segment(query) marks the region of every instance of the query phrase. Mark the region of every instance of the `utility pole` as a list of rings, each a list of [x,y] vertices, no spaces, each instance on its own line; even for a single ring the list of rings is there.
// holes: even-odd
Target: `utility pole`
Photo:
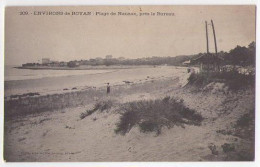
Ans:
[[[207,55],[209,53],[209,49],[208,38],[208,32],[207,25],[207,21],[205,21],[206,34],[206,38],[207,50]]]
[[[219,62],[217,58],[218,58],[217,47],[216,37],[214,25],[213,20],[211,20],[212,27],[213,31],[214,39],[215,49],[215,53],[216,55],[215,56],[217,64],[218,72],[220,68],[219,67]]]
[[[209,63],[210,59],[209,50],[209,46],[208,33],[208,29],[207,25],[208,27],[207,21],[205,21],[206,35],[206,39],[207,51],[206,55],[207,54],[206,56],[207,60],[206,58],[207,62],[207,70],[208,72],[210,67]]]
[[[214,37],[215,49],[216,57],[217,55],[217,47],[216,36],[215,32],[214,25],[213,21],[211,20],[213,32]]]

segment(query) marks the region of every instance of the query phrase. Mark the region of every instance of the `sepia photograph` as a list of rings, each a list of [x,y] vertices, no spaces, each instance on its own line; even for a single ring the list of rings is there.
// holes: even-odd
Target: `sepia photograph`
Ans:
[[[9,6],[5,8],[4,57],[4,126],[3,159],[7,162],[178,162],[255,161],[255,132],[256,32],[256,5],[137,5],[123,6]]]

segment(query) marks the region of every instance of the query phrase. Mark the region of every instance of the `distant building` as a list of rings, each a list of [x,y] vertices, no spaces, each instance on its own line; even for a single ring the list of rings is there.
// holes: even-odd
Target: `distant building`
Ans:
[[[57,61],[50,61],[49,65],[48,63],[49,66],[58,67],[60,66],[60,63]]]
[[[197,58],[196,58],[192,60],[191,61],[192,64],[195,64],[200,65],[200,72],[202,72],[215,71],[215,72],[220,70],[220,61],[221,63],[224,59],[223,58],[219,56],[215,56],[215,54],[209,53],[207,54],[203,54]]]
[[[189,60],[185,61],[182,63],[185,67],[186,66],[190,65],[191,61]]]
[[[43,58],[42,60],[42,64],[49,64],[51,62],[50,59],[51,58]]]
[[[108,55],[107,54],[106,59],[112,59],[112,55]]]

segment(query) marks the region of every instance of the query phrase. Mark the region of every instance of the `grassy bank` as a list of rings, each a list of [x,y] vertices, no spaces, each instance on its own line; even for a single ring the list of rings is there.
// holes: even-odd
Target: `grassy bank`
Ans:
[[[240,89],[244,89],[248,87],[254,87],[255,85],[255,75],[253,74],[247,74],[249,75],[242,74],[235,70],[231,70],[233,71],[212,72],[202,72],[197,74],[195,73],[191,74],[189,78],[188,79],[190,85],[193,85],[199,87],[203,87],[212,82],[217,82],[224,83],[228,86],[230,90],[235,91]]]

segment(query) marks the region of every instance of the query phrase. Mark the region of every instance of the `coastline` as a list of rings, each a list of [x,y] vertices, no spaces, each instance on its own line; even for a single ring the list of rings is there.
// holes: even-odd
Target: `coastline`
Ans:
[[[64,76],[50,77],[46,77],[33,79],[19,80],[15,80],[5,81],[5,97],[9,97],[12,95],[19,95],[27,93],[34,93],[36,92],[42,95],[61,93],[65,91],[62,89],[70,90],[76,87],[78,91],[90,87],[100,87],[104,86],[108,82],[113,85],[120,85],[125,84],[124,81],[134,82],[135,83],[139,83],[144,82],[150,80],[159,79],[165,77],[170,77],[176,75],[181,75],[181,73],[186,73],[186,67],[164,66],[153,67],[149,66],[150,67],[140,68],[119,69],[117,70],[107,71],[98,73],[98,71],[93,74],[68,75]]]
[[[140,68],[149,68],[152,66],[146,65],[142,65],[138,66],[134,65],[113,65],[107,66],[103,65],[93,66],[86,65],[82,65],[78,67],[61,67],[43,66],[29,66],[25,67],[17,66],[13,68],[19,69],[23,69],[38,70],[105,70],[112,69],[110,70],[119,69],[123,69]]]

